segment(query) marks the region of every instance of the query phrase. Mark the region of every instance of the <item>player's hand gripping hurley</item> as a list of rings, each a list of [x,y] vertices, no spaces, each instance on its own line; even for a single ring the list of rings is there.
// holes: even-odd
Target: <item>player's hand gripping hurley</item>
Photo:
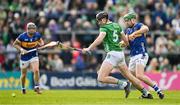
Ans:
[[[73,50],[78,51],[81,53],[85,53],[83,51],[82,49],[70,47],[71,46],[67,46],[62,43],[58,41],[58,46],[61,48],[65,48],[69,50]],[[86,54],[91,55],[91,52],[89,51],[87,52],[85,52]]]

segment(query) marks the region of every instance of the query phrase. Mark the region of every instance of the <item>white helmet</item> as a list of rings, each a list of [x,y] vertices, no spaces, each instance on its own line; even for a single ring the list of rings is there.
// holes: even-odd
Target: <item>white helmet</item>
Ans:
[[[28,28],[26,29],[32,29],[30,28],[36,29],[36,27],[35,23],[31,22],[29,22],[26,27]]]

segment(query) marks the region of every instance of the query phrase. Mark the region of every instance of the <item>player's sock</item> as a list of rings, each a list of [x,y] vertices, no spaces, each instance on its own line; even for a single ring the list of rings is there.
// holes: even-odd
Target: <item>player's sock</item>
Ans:
[[[24,87],[22,87],[22,90],[26,90],[26,88]]]
[[[40,91],[39,84],[37,84],[34,86],[34,90],[37,94],[41,94],[43,92]]]
[[[159,95],[159,92],[161,92],[161,90],[156,84],[152,87]]]
[[[34,88],[37,89],[35,88],[39,88],[39,84],[35,84]]]
[[[118,80],[117,84],[122,88],[124,88],[127,84],[127,82],[119,80]]]
[[[144,87],[141,91],[143,94],[143,95],[147,96],[149,93]]]
[[[20,89],[25,90],[25,86],[22,82],[21,87],[22,88]]]
[[[22,88],[22,93],[25,94],[26,94],[26,90],[23,86]]]

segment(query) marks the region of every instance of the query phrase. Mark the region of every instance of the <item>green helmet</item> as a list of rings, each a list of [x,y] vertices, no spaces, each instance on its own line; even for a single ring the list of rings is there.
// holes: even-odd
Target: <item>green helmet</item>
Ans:
[[[130,13],[129,13],[125,15],[124,15],[123,19],[126,21],[133,19],[136,19],[136,13],[132,12]]]

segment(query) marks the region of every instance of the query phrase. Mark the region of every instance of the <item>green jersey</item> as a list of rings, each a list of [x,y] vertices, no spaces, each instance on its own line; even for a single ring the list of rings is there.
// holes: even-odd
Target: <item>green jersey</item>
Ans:
[[[106,52],[113,51],[122,51],[122,49],[119,45],[121,35],[122,29],[118,23],[111,22],[111,23],[106,24],[100,27],[100,32],[106,32],[106,35],[103,41],[104,48]]]

